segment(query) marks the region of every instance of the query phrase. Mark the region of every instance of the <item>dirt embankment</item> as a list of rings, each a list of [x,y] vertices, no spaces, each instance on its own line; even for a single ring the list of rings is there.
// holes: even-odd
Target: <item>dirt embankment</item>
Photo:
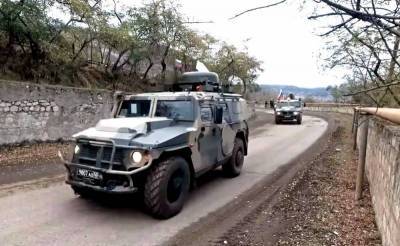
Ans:
[[[223,208],[188,228],[169,241],[171,245],[377,245],[381,244],[379,233],[375,224],[374,215],[367,183],[364,184],[364,198],[357,204],[354,200],[354,188],[357,163],[356,156],[352,149],[351,134],[351,117],[338,114],[323,114],[330,123],[328,132],[305,153],[300,156],[297,160],[278,170],[264,181],[245,194]]]

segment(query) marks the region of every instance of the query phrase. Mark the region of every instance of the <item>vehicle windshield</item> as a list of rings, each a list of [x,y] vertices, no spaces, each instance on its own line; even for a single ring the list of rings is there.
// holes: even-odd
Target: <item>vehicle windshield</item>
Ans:
[[[301,107],[301,102],[299,101],[280,101],[282,102],[277,102],[277,108],[288,107]]]
[[[121,108],[119,112],[118,117],[145,117],[149,116],[151,101],[149,100],[127,100],[122,102]]]
[[[194,119],[193,106],[192,101],[174,100],[158,100],[155,115],[157,117],[165,117],[176,120],[181,121],[193,121]]]

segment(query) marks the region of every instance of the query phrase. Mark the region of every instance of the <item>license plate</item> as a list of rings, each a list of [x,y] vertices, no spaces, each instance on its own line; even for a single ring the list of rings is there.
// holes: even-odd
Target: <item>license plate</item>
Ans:
[[[97,180],[102,180],[103,178],[103,177],[101,173],[96,171],[84,169],[77,169],[77,175],[81,177],[86,178]]]

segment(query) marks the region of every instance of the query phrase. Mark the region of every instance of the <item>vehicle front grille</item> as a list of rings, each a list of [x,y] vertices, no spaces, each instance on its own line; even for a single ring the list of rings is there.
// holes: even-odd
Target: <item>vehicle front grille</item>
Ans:
[[[292,115],[293,113],[294,112],[286,111],[282,111],[282,114],[285,115]]]
[[[122,170],[125,168],[123,164],[124,150],[116,147],[113,160],[111,160],[113,147],[112,146],[104,145],[105,146],[98,145],[84,144],[80,144],[80,151],[75,160],[79,162],[77,163],[91,166],[95,166],[99,165],[99,167],[107,169],[110,167],[111,161],[113,162],[113,169],[118,170]]]

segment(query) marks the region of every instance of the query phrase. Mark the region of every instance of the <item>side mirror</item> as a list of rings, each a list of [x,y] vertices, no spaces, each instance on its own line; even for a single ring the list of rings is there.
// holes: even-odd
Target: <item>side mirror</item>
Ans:
[[[215,114],[214,123],[217,124],[221,124],[223,119],[223,108],[219,106],[216,106],[215,109]]]

